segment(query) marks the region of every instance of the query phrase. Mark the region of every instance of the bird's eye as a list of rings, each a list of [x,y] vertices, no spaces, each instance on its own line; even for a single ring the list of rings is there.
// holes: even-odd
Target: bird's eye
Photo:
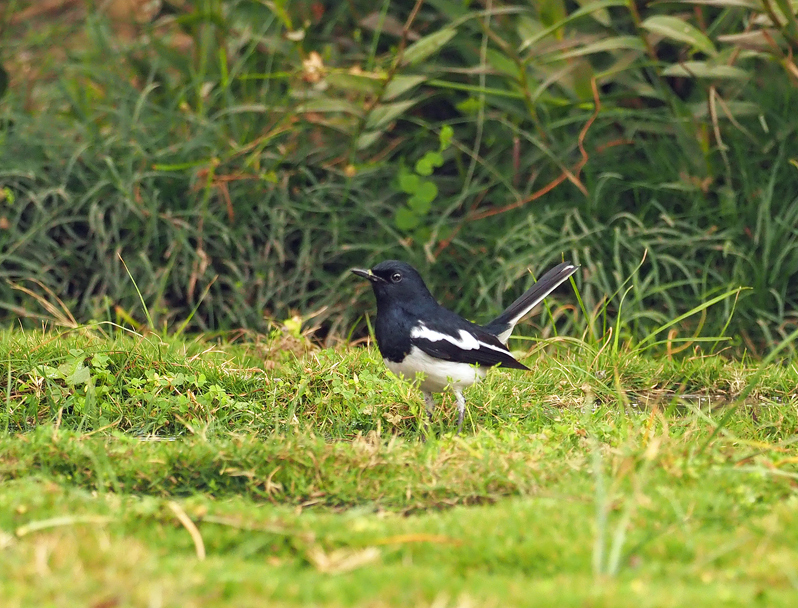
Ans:
[[[391,280],[393,283],[397,283],[401,281],[403,277],[401,273],[397,272],[396,272],[391,275]]]

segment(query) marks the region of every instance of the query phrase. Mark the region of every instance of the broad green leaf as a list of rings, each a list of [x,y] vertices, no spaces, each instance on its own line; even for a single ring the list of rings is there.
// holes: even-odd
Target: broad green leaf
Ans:
[[[464,100],[456,104],[455,106],[458,110],[464,114],[476,114],[483,105],[482,101],[476,97],[469,97]]]
[[[757,116],[763,112],[762,106],[754,102],[738,101],[726,101],[724,105],[725,109],[718,103],[717,110],[717,115],[719,120],[728,119],[727,109],[733,118],[747,116]],[[709,112],[708,105],[705,100],[695,104],[691,104],[692,115],[697,118],[704,118],[708,116]]]
[[[780,9],[781,15],[787,23],[781,28],[784,33],[789,35],[793,40],[798,34],[798,20],[795,14],[795,8],[790,0],[774,0],[776,6]]]
[[[374,108],[368,117],[366,124],[366,129],[372,130],[380,128],[386,125],[395,119],[411,107],[417,103],[417,100],[413,99],[404,101],[385,104],[381,104]]]
[[[576,49],[547,57],[546,61],[554,61],[569,58],[583,56],[603,52],[611,52],[621,50],[636,50],[644,53],[646,49],[644,42],[638,36],[617,36],[597,41]]]
[[[418,160],[415,166],[416,173],[423,176],[428,176],[433,172],[434,168],[442,166],[443,162],[443,158],[441,154],[437,152],[427,152],[422,158]]]
[[[406,48],[402,58],[402,63],[411,65],[422,61],[438,51],[455,36],[456,32],[455,28],[444,28],[419,40]]]
[[[95,353],[91,360],[91,366],[98,368],[105,368],[110,360],[109,356],[99,353]]]
[[[585,101],[593,100],[592,81],[594,72],[590,63],[588,60],[582,59],[575,62],[571,72],[571,78],[573,85],[573,90],[580,100]]]
[[[431,151],[426,153],[424,158],[434,167],[437,168],[442,166],[444,162],[443,156],[439,152],[435,151]]]
[[[37,369],[45,378],[54,379],[64,379],[64,373],[58,369],[50,366],[44,365],[40,365]]]
[[[8,187],[2,187],[0,190],[0,201],[3,205],[12,206],[14,205],[16,198],[14,192]]]
[[[444,125],[441,129],[439,138],[440,144],[440,150],[443,151],[447,149],[450,145],[453,138],[454,134],[453,128],[449,125]]]
[[[677,0],[677,2],[688,4],[693,4],[713,6],[721,8],[730,7],[741,7],[753,10],[762,10],[762,5],[760,0]]]
[[[420,219],[408,206],[403,206],[398,208],[395,214],[395,221],[396,225],[400,230],[407,231],[412,229],[419,225]]]
[[[407,194],[414,194],[419,188],[420,180],[419,176],[409,171],[406,167],[401,167],[398,178],[400,189]]]
[[[381,79],[371,76],[341,72],[332,72],[326,75],[325,81],[332,86],[341,89],[349,91],[356,91],[373,94],[377,92],[382,85]]]
[[[656,88],[649,83],[645,82],[638,82],[633,84],[630,88],[633,91],[640,97],[665,101],[663,94]]]
[[[736,67],[727,65],[714,65],[706,62],[696,61],[689,61],[678,64],[674,64],[663,70],[663,75],[674,77],[686,77],[720,79],[745,80],[749,78],[749,74],[746,71]]]
[[[432,174],[433,168],[430,162],[425,158],[421,158],[416,162],[415,169],[418,174],[422,176],[428,176]]]
[[[423,181],[413,198],[415,198],[425,203],[430,203],[437,197],[438,189],[434,183],[430,181]]]
[[[516,25],[519,37],[522,40],[527,40],[536,36],[545,29],[540,22],[526,15],[522,15],[518,17],[517,25]]]
[[[414,195],[408,201],[408,205],[416,214],[422,216],[430,212],[432,202],[436,197],[438,193],[437,185],[430,181],[423,181]]]
[[[377,142],[383,133],[382,131],[365,131],[358,137],[357,144],[357,149],[361,150],[365,149]]]
[[[504,53],[495,49],[488,49],[486,55],[486,59],[489,65],[495,69],[496,71],[507,75],[516,80],[519,76],[519,67]]]
[[[591,13],[591,17],[602,25],[606,27],[610,27],[611,23],[611,19],[609,11],[606,9],[600,9]],[[580,7],[588,5],[592,0],[576,0],[576,2]]]
[[[425,81],[427,77],[418,75],[397,75],[386,85],[382,100],[388,101],[392,100]]]
[[[541,23],[545,26],[549,26],[561,22],[567,15],[563,0],[537,0],[536,5],[540,18]]]
[[[656,15],[648,18],[640,26],[651,32],[662,36],[666,38],[686,43],[698,50],[711,55],[717,54],[715,47],[709,38],[699,30],[692,25],[685,21],[676,17],[660,15]]]
[[[730,44],[738,46],[744,49],[759,51],[766,51],[769,55],[773,48],[773,44],[782,47],[787,43],[781,33],[773,29],[767,30],[756,29],[752,31],[733,34],[717,35],[718,42]]]
[[[577,20],[586,15],[590,15],[598,11],[605,10],[611,7],[626,7],[629,0],[596,0],[578,9],[557,23],[544,29],[523,40],[519,48],[519,52],[524,50],[535,44],[569,23]]]
[[[426,243],[430,240],[432,236],[432,232],[430,228],[426,225],[420,225],[413,233],[413,237],[416,242],[421,243]],[[438,232],[439,238],[442,238]]]
[[[412,211],[416,216],[420,218],[426,216],[429,212],[431,208],[431,203],[425,200],[417,195],[415,195],[408,200],[408,205]]]
[[[71,386],[83,384],[89,381],[91,377],[90,369],[82,364],[79,364],[74,371],[69,377],[65,378],[66,383]]]
[[[362,111],[357,105],[342,99],[336,99],[325,97],[312,99],[304,103],[299,104],[296,108],[297,113],[313,112],[322,113],[348,113],[357,116],[362,116]]]

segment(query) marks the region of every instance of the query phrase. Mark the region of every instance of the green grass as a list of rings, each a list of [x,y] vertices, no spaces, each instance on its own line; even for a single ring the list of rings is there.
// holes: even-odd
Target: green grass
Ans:
[[[568,606],[792,605],[798,589],[798,449],[793,438],[798,427],[797,372],[793,364],[733,363],[717,356],[674,359],[641,355],[623,346],[611,356],[582,342],[544,341],[522,358],[533,373],[495,371],[469,391],[465,433],[454,436],[455,409],[447,396],[425,441],[418,424],[424,409],[417,391],[386,373],[374,349],[317,350],[286,334],[240,344],[117,335],[85,327],[68,333],[6,331],[0,338],[5,393],[0,444],[0,590],[5,605],[231,606],[280,605],[385,606],[559,605]],[[740,403],[736,399],[758,372],[757,384]]]

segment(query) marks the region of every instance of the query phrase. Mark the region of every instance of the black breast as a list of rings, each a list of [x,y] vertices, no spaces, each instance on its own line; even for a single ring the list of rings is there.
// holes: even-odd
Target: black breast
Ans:
[[[416,320],[399,307],[388,307],[387,310],[378,311],[375,327],[375,335],[380,352],[385,359],[395,362],[401,362],[411,349],[410,334],[411,329]]]

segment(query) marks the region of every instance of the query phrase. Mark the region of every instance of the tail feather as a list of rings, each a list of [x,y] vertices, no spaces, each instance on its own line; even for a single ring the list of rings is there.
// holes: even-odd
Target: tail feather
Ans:
[[[506,343],[517,322],[561,284],[577,271],[580,266],[567,262],[563,262],[550,270],[528,290],[516,300],[502,313],[496,318],[484,326],[485,330],[497,336],[502,343]]]

